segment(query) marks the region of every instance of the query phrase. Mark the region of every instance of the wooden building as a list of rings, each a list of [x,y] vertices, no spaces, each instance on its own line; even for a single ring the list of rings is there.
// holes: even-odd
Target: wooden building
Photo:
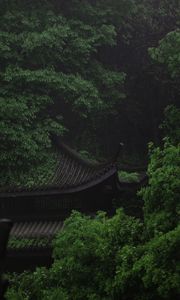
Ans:
[[[52,249],[51,244],[52,240],[58,231],[62,230],[64,219],[70,215],[72,210],[77,210],[92,216],[96,211],[101,210],[105,211],[109,214],[113,214],[113,199],[120,195],[127,197],[126,195],[130,191],[135,193],[141,184],[141,182],[132,184],[125,182],[119,181],[116,159],[106,163],[101,164],[92,162],[82,158],[79,154],[71,149],[66,145],[60,142],[56,138],[56,145],[58,153],[55,171],[51,178],[45,178],[44,183],[37,182],[32,188],[22,187],[4,187],[0,189],[0,218],[12,219],[13,225],[10,235],[10,239],[8,247],[7,269],[10,271],[21,271],[25,269],[31,269],[41,265],[50,265],[52,261],[51,254]]]
[[[110,162],[101,164],[92,162],[82,158],[80,155],[56,139],[56,145],[58,149],[58,153],[55,171],[51,178],[47,178],[43,184],[37,182],[32,188],[20,187],[4,187],[0,189],[0,218],[12,219],[13,225],[10,235],[8,258],[8,270],[14,270],[28,268],[38,265],[48,265],[51,261],[51,242],[56,233],[62,228],[64,219],[70,215],[72,210],[77,210],[89,214],[93,214],[98,210],[104,210],[111,214],[112,212],[112,200],[117,192],[117,183],[118,179],[117,172],[117,167],[115,162]]]

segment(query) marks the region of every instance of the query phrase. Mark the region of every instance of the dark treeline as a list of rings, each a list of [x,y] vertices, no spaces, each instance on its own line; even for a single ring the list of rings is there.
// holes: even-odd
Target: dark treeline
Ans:
[[[54,261],[50,268],[38,268],[33,272],[6,275],[10,282],[5,298],[9,300],[21,299],[26,300],[56,299],[71,300],[118,300],[164,300],[179,299],[180,289],[179,256],[180,234],[179,216],[180,158],[180,114],[179,103],[180,59],[179,0],[22,0],[0,0],[0,171],[0,185],[30,187],[43,184],[43,180],[52,176],[58,156],[52,142],[52,136],[58,135],[83,155],[91,158],[108,159],[114,154],[120,141],[124,143],[124,151],[118,163],[143,165],[147,155],[147,144],[152,141],[149,145],[148,182],[138,193],[138,198],[143,207],[141,220],[135,217],[135,209],[131,207],[138,202],[136,196],[121,195],[112,201],[116,207],[123,206],[128,215],[119,209],[113,217],[108,217],[104,212],[100,212],[93,218],[74,212],[64,223],[63,229],[57,236],[52,244]],[[14,239],[17,248],[26,241]],[[137,177],[135,173],[131,173],[130,177]],[[120,170],[119,177],[124,173]]]
[[[169,77],[164,66],[154,63],[148,52],[148,47],[156,47],[161,39],[169,32],[177,29],[178,11],[177,1],[139,1],[139,6],[125,22],[118,32],[117,43],[114,56],[116,59],[117,68],[123,70],[127,75],[125,85],[126,100],[122,103],[118,121],[119,132],[120,136],[127,146],[127,150],[131,153],[142,153],[146,148],[147,142],[152,141],[158,144],[162,135],[159,129],[159,126],[163,119],[163,112],[165,107],[169,104],[177,104],[178,98],[177,93],[177,89],[172,82]]]

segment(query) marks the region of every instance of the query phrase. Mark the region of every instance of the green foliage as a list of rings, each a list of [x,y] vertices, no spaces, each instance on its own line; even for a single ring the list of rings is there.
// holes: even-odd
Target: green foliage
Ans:
[[[74,212],[68,220],[66,220],[64,230],[57,237],[54,242],[54,262],[50,269],[42,268],[38,268],[35,272],[31,273],[26,272],[20,275],[9,276],[11,286],[6,295],[6,299],[10,300],[15,299],[38,299],[53,299],[58,296],[58,299],[122,299],[146,300],[167,299],[177,299],[180,288],[179,279],[179,270],[178,251],[180,244],[180,230],[179,226],[165,234],[160,234],[148,241],[143,232],[143,224],[131,217],[126,216],[120,209],[113,218],[108,219],[104,213],[99,213],[95,219],[83,216],[79,212]]]
[[[48,246],[50,247],[51,245],[51,241],[50,239],[45,237],[37,238],[15,238],[13,237],[9,239],[8,244],[8,248],[13,249],[21,249],[29,247],[38,247],[42,248]]]
[[[109,108],[113,108],[125,95],[118,92],[122,89],[125,76],[121,73],[117,72],[107,64],[103,64],[98,57],[98,51],[103,47],[113,47],[116,42],[116,29],[112,20],[112,11],[115,3],[109,8],[106,0],[103,5],[87,1],[82,5],[81,1],[72,1],[66,5],[53,0],[43,1],[5,1],[0,9],[0,62],[1,66],[0,75],[1,84],[0,91],[0,128],[1,134],[0,167],[3,171],[1,175],[1,185],[13,185],[22,184],[31,185],[39,176],[40,172],[35,173],[36,168],[44,172],[42,176],[49,170],[53,171],[55,161],[50,136],[54,134],[63,135],[67,129],[74,128],[77,118],[81,124],[96,118],[97,113]],[[128,13],[128,6],[124,3],[124,14]]]
[[[116,298],[123,297],[123,299],[140,299],[144,300],[169,299],[177,299],[180,288],[179,280],[180,280],[179,272],[178,249],[180,245],[180,229],[178,226],[177,228],[163,235],[154,238],[142,246],[134,247],[127,245],[120,251],[117,260],[117,268],[115,280],[116,292]]]
[[[112,219],[107,218],[104,212],[99,213],[96,218],[92,219],[84,216],[77,212],[73,213],[70,218],[65,221],[64,229],[57,237],[54,242],[54,250],[53,255],[55,260],[51,268],[48,270],[42,268],[31,274],[26,274],[22,275],[18,278],[11,279],[13,284],[13,291],[18,290],[25,294],[26,299],[42,299],[48,293],[50,300],[54,289],[65,290],[69,299],[112,299],[114,292],[114,277],[116,273],[116,257],[126,244],[130,246],[134,247],[142,240],[142,225],[139,220],[126,216],[120,209]],[[7,299],[10,299],[10,290],[7,295]]]
[[[177,100],[179,69],[179,30],[177,30],[179,8],[176,0],[127,1],[109,0],[98,1],[78,0],[61,1],[51,0],[29,1],[5,0],[0,8],[0,78],[2,83],[0,89],[0,116],[1,142],[0,155],[1,181],[2,185],[10,183],[32,185],[39,180],[42,184],[50,176],[55,166],[56,156],[51,145],[50,134],[64,135],[65,130],[73,128],[72,137],[77,128],[82,130],[76,139],[87,141],[86,145],[95,147],[92,141],[98,128],[107,145],[113,132],[115,141],[124,123],[120,120],[127,117],[131,126],[122,133],[129,140],[128,129],[132,137],[132,148],[136,142],[136,138],[130,129],[139,134],[141,128],[144,135],[152,129],[157,142],[157,129],[164,109],[169,103]],[[172,105],[165,110],[165,120],[162,126],[169,137],[165,139],[163,147],[150,146],[150,161],[148,169],[149,184],[139,192],[144,201],[144,222],[126,215],[119,209],[114,216],[109,219],[102,211],[93,218],[74,212],[66,221],[63,229],[54,240],[53,249],[54,262],[50,268],[38,268],[33,272],[28,272],[18,275],[9,276],[11,285],[6,294],[7,300],[39,300],[43,299],[82,300],[110,300],[114,299],[133,300],[177,300],[180,292],[180,268],[178,255],[180,244],[179,211],[180,163],[179,128],[179,110]],[[10,245],[16,248],[23,246],[27,241],[31,246],[35,241],[10,240]],[[123,89],[127,72],[128,101],[126,105],[121,103],[126,96]],[[147,49],[160,40],[159,47],[150,48],[149,53],[155,64],[149,62]],[[126,179],[135,179],[135,174],[119,173]],[[84,156],[89,156],[88,149],[82,147]],[[137,121],[137,116],[141,116],[142,128]],[[120,113],[124,105],[127,116]]]
[[[170,74],[172,78],[178,77],[180,74],[180,30],[176,30],[171,32],[166,35],[159,43],[159,44],[158,48],[150,48],[149,51],[150,54],[153,59],[158,62],[165,65]]]
[[[119,179],[126,182],[138,182],[138,173],[134,172],[129,173],[125,171],[119,171],[118,174]]]
[[[148,169],[149,182],[148,186],[142,189],[140,193],[144,200],[144,209],[146,226],[148,231],[151,235],[157,233],[162,232],[166,232],[174,228],[178,224],[179,220],[180,208],[179,204],[180,172],[180,145],[175,146],[171,144],[166,138],[163,149],[161,151],[160,147],[154,148],[152,144],[150,145],[151,157],[150,163]]]
[[[165,118],[163,123],[161,126],[164,132],[164,135],[169,137],[170,141],[174,144],[178,144],[180,140],[180,125],[179,127],[180,121],[180,109],[174,106],[175,105],[169,105],[171,106],[167,106],[164,112]]]
[[[43,268],[38,268],[34,273],[24,272],[25,273],[19,275],[15,274],[8,274],[7,276],[10,281],[14,283],[14,284],[13,288],[8,290],[6,295],[7,299],[15,300],[19,300],[23,299],[27,300],[36,299],[56,300],[57,299],[64,300],[68,299],[66,291],[62,288],[56,287],[50,287],[49,285],[49,281],[48,277],[49,273],[47,269]],[[19,280],[19,284],[17,280],[17,278]],[[43,288],[45,284],[46,288]],[[20,282],[20,287],[19,285]],[[18,288],[18,293],[17,291]]]
[[[133,267],[133,270],[137,277],[141,277],[142,283],[144,286],[147,294],[142,293],[138,299],[177,299],[180,292],[180,264],[179,260],[180,234],[180,226],[178,226],[174,229],[164,234],[160,234],[145,244],[142,255],[139,260],[136,261]]]

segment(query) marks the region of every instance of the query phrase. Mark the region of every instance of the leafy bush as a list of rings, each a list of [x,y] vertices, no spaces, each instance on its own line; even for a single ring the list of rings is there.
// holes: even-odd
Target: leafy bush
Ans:
[[[142,225],[140,221],[125,215],[122,210],[118,210],[116,214],[113,218],[108,219],[104,213],[99,213],[96,218],[92,219],[77,212],[73,212],[70,218],[65,221],[64,230],[57,237],[54,242],[54,253],[53,251],[54,261],[52,267],[48,270],[44,268],[37,269],[35,273],[26,273],[12,279],[13,291],[24,295],[28,299],[44,299],[47,294],[50,300],[54,292],[55,288],[66,292],[68,299],[108,299],[114,295],[114,279],[116,272],[116,256],[126,244],[133,247],[142,241]],[[13,299],[11,296],[11,288],[7,294],[7,299]]]
[[[172,144],[178,144],[180,140],[180,125],[179,127],[180,121],[180,109],[173,105],[168,105],[170,106],[167,106],[164,112],[165,118],[163,124],[160,126],[163,130],[166,136],[168,136]]]
[[[175,146],[171,144],[166,138],[163,149],[161,151],[160,147],[154,148],[152,144],[150,145],[151,157],[148,169],[149,182],[148,186],[142,189],[140,193],[144,200],[144,213],[147,232],[151,235],[153,235],[157,232],[166,232],[173,229],[178,225],[180,213],[179,195],[180,193],[180,145]]]
[[[180,31],[178,28],[177,30],[169,32],[161,41],[160,39],[159,46],[156,48],[150,48],[149,51],[150,54],[153,59],[158,62],[165,65],[172,78],[174,78],[179,76],[180,68]]]
[[[179,259],[180,237],[180,226],[178,226],[174,229],[164,234],[160,234],[145,244],[143,248],[143,252],[141,256],[135,263],[133,267],[133,271],[136,275],[136,278],[139,278],[143,287],[140,294],[138,299],[145,297],[141,299],[177,299],[180,292],[180,264]]]
[[[119,179],[126,182],[138,182],[139,178],[138,177],[138,173],[134,172],[128,173],[130,172],[123,171],[119,171],[118,174]]]

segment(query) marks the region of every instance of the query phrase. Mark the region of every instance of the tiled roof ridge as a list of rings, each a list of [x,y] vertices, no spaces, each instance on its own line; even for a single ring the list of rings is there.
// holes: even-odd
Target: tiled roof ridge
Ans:
[[[48,178],[46,182],[43,183],[37,182],[34,186],[30,187],[23,186],[19,187],[13,187],[11,186],[2,188],[0,191],[0,197],[8,197],[8,195],[14,196],[21,195],[19,196],[34,195],[57,194],[62,193],[72,193],[80,191],[91,187],[100,183],[116,173],[117,170],[115,162],[100,163],[92,162],[88,160],[81,157],[76,151],[71,149],[70,147],[63,143],[58,137],[53,138],[53,142],[57,150],[57,161],[55,169],[53,175]]]

